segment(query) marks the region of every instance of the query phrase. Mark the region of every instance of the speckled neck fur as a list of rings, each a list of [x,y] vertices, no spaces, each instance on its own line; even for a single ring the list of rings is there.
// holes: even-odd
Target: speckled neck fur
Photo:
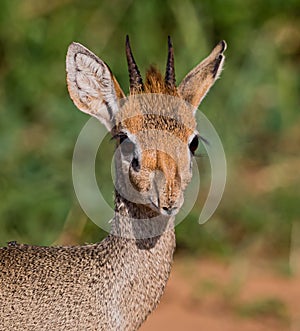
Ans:
[[[111,233],[118,236],[135,239],[146,239],[156,237],[158,237],[166,231],[174,231],[174,217],[168,217],[159,214],[146,205],[132,203],[128,201],[116,192],[115,196],[115,215],[113,220]]]
[[[164,224],[169,228],[159,236],[146,239],[126,238],[111,234],[100,243],[91,245],[67,247],[42,247],[17,244],[13,242],[6,247],[0,248],[0,330],[28,330],[32,331],[49,330],[137,330],[149,314],[158,304],[169,277],[175,244],[175,236],[174,231],[170,225],[173,221],[169,219]],[[116,195],[116,211],[120,211],[118,218],[114,220],[114,226],[123,230],[127,228],[126,217],[147,217],[154,213],[145,206],[139,206],[123,201],[121,197]]]

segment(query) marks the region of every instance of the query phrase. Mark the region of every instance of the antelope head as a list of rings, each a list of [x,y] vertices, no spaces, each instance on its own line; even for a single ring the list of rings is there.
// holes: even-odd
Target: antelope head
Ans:
[[[180,84],[176,86],[172,40],[168,37],[168,55],[165,76],[152,66],[148,71],[144,82],[132,53],[128,37],[126,37],[126,53],[130,82],[130,95],[126,97],[107,64],[83,46],[77,43],[72,43],[69,47],[67,55],[67,80],[69,93],[74,103],[80,110],[93,116],[100,120],[117,140],[116,166],[118,175],[117,184],[117,191],[121,191],[121,195],[128,200],[137,199],[136,202],[146,205],[160,215],[172,216],[178,212],[183,203],[183,193],[192,176],[192,157],[198,145],[199,135],[196,129],[195,111],[208,91],[220,75],[224,61],[223,53],[227,45],[223,40],[213,49],[209,56],[188,73]]]

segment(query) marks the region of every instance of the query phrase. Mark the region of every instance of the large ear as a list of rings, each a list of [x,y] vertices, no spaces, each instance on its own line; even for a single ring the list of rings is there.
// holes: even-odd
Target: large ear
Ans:
[[[118,111],[118,98],[124,97],[124,94],[115,78],[112,74],[108,66],[99,58],[79,43],[72,43],[68,49],[66,61],[67,79],[67,83],[70,96],[74,103],[80,110],[97,118],[105,125],[108,130],[111,130],[114,125],[114,121],[115,115]]]
[[[182,98],[197,108],[206,94],[219,76],[222,70],[223,65],[225,57],[223,54],[226,48],[226,44],[225,41],[221,41],[213,50],[210,55],[192,70],[188,73],[180,84],[178,88],[178,92]]]

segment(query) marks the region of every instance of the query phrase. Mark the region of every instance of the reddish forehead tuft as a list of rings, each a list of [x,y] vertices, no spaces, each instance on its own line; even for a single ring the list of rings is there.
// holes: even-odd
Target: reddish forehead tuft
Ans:
[[[143,90],[138,90],[134,92],[135,94],[150,93],[158,93],[176,96],[178,96],[177,90],[176,88],[172,89],[171,90],[169,86],[167,86],[163,77],[159,70],[155,67],[154,66],[150,66],[146,73],[146,79]]]

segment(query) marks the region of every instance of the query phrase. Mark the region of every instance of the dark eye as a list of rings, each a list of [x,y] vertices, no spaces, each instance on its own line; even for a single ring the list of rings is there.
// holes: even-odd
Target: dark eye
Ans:
[[[132,160],[131,165],[134,171],[138,172],[140,169],[140,165],[138,160],[135,156]]]
[[[198,147],[199,143],[199,139],[197,135],[196,134],[190,143],[189,146],[190,151],[192,154],[193,156]]]

